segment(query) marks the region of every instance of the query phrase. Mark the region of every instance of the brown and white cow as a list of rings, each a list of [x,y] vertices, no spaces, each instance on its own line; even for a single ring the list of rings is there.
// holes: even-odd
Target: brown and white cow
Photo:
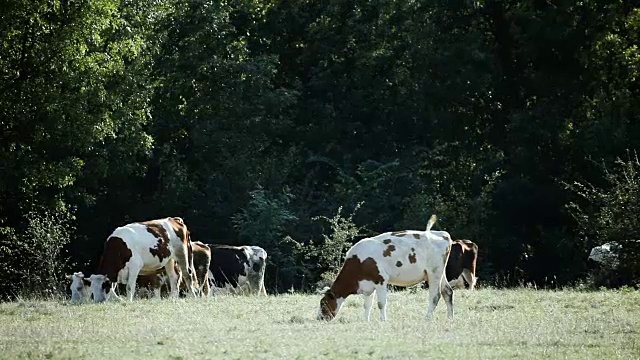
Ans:
[[[425,231],[410,230],[384,233],[370,238],[362,239],[348,250],[345,261],[335,281],[330,288],[324,288],[317,319],[330,320],[335,318],[343,302],[349,295],[360,294],[364,295],[364,314],[367,322],[370,318],[370,310],[372,306],[372,293],[376,292],[381,320],[386,320],[387,285],[412,286],[427,279],[432,285],[429,289],[430,300],[426,318],[431,318],[434,310],[442,294],[447,306],[448,317],[453,319],[453,290],[446,280],[444,274],[452,242],[450,235],[444,231],[435,232],[430,230],[436,220],[436,216],[432,214]]]
[[[451,287],[455,289],[465,289],[464,281],[469,285],[469,289],[473,290],[477,281],[476,272],[476,268],[478,253],[478,246],[473,242],[469,240],[455,240],[452,245],[446,269],[446,277]]]
[[[138,292],[140,297],[145,297],[161,298],[162,291],[163,289],[170,293],[170,285],[164,268],[161,268],[154,274],[139,275],[137,281]],[[179,267],[174,265],[174,270],[180,281],[179,288],[184,283],[181,272]],[[169,261],[173,261],[171,258]]]
[[[196,296],[192,276],[193,271],[190,265],[192,256],[192,246],[188,229],[183,220],[177,216],[130,224],[117,228],[106,240],[98,272],[90,277],[92,293],[96,302],[100,302],[112,297],[118,298],[115,292],[118,283],[127,284],[127,294],[129,301],[133,299],[138,275],[152,275],[163,268],[169,280],[172,297],[178,297],[178,286],[180,278],[174,269],[176,265],[180,268],[190,294]]]
[[[197,293],[202,296],[209,294],[209,285],[207,279],[207,273],[211,260],[211,250],[207,245],[197,241],[192,241],[192,264],[190,265],[193,269],[192,276],[193,283],[196,284]],[[152,294],[156,298],[161,298],[161,289],[169,286],[168,279],[162,268],[156,274],[148,275],[140,275],[138,278],[138,288]],[[185,282],[179,267],[175,266],[174,269],[181,280],[179,286],[179,290],[181,295],[188,290]]]
[[[195,277],[199,285],[199,293],[203,296],[207,296],[210,292],[210,285],[207,276],[212,258],[212,253],[209,246],[199,241],[192,242],[193,254],[193,265]]]

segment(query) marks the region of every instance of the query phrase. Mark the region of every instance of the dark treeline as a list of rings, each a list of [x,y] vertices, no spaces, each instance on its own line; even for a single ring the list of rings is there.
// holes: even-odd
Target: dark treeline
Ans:
[[[363,236],[396,229],[423,229],[432,212],[440,216],[436,228],[480,244],[480,281],[507,286],[531,282],[541,286],[571,284],[586,277],[588,249],[603,242],[640,239],[640,167],[635,150],[640,148],[640,6],[637,1],[408,1],[156,0],[46,1],[18,0],[5,3],[0,19],[0,260],[4,270],[0,278],[0,296],[14,295],[26,289],[52,290],[69,269],[92,271],[108,233],[121,224],[168,216],[183,216],[195,241],[260,245],[270,253],[267,283],[270,290],[311,289],[322,275],[334,271],[347,246]]]

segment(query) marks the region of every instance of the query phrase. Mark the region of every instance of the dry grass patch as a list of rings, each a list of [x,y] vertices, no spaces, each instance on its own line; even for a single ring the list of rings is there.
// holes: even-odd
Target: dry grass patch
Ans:
[[[640,292],[626,291],[591,292],[482,289],[474,292],[456,291],[456,320],[447,321],[444,303],[439,304],[433,322],[426,321],[427,291],[392,293],[389,298],[388,322],[381,323],[374,305],[371,323],[363,322],[362,297],[349,298],[336,321],[328,323],[315,321],[319,295],[286,295],[263,297],[223,296],[210,299],[142,300],[132,302],[75,305],[65,301],[26,301],[0,304],[0,357],[9,359],[28,358],[140,358],[185,359],[202,357],[211,358],[366,358],[407,358],[434,359],[460,357],[467,359],[550,358],[592,359],[613,358],[636,358],[640,351]]]

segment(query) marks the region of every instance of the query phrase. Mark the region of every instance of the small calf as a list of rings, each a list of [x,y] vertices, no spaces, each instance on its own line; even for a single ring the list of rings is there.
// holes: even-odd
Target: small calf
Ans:
[[[373,300],[372,295],[375,290],[377,297],[381,320],[386,320],[387,285],[411,286],[426,280],[430,282],[429,291],[430,299],[426,318],[430,318],[442,295],[447,306],[448,317],[453,319],[453,290],[445,278],[445,269],[452,242],[450,235],[444,231],[430,231],[437,217],[432,215],[425,231],[410,230],[384,233],[370,238],[362,239],[348,250],[345,261],[335,281],[330,288],[325,288],[318,313],[318,320],[333,320],[348,295],[359,294],[364,295],[364,319],[369,320]]]
[[[71,300],[75,302],[80,302],[85,301],[89,299],[91,294],[90,287],[87,283],[82,272],[76,272],[71,275],[66,275],[66,278],[71,280],[70,291],[71,289]]]

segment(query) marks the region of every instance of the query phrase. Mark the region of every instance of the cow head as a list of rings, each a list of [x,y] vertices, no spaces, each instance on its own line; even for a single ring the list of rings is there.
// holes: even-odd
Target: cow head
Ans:
[[[106,300],[108,295],[111,290],[111,286],[112,286],[111,282],[107,276],[98,274],[94,274],[89,277],[91,291],[95,302],[102,302]]]
[[[324,296],[321,299],[317,319],[320,320],[324,320],[328,321],[334,319],[337,313],[338,303],[335,295],[329,287],[325,287],[325,288],[318,292]]]
[[[70,291],[71,289],[71,300],[76,302],[84,300],[86,292],[85,288],[86,282],[84,278],[84,274],[81,272],[77,272],[70,275],[66,275],[66,278],[71,280]]]

